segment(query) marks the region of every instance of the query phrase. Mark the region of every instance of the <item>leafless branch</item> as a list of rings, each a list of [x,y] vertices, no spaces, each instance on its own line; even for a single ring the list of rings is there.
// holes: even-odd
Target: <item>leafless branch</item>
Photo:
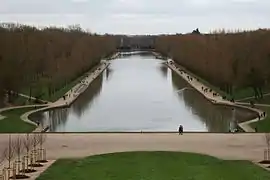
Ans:
[[[46,140],[46,134],[45,133],[42,133],[38,134],[38,141],[40,145],[40,149],[42,149],[44,144]]]
[[[37,146],[38,146],[39,142],[38,134],[37,133],[33,133],[31,137],[31,139],[34,150],[36,150]]]
[[[1,152],[0,157],[0,166],[2,164],[5,159],[4,152]]]
[[[22,140],[21,136],[17,136],[16,140],[14,142],[14,147],[16,154],[18,158],[18,161],[20,161],[21,156],[21,152],[22,153],[24,148],[23,143],[23,138]]]
[[[5,148],[4,152],[4,156],[6,160],[7,160],[9,165],[8,167],[11,168],[11,162],[14,157],[14,144],[11,138],[11,135],[9,135],[9,138],[8,147]]]
[[[265,133],[265,140],[267,147],[268,151],[270,148],[270,133]]]
[[[23,144],[27,154],[28,155],[31,149],[32,145],[31,137],[30,137],[28,133],[27,133],[23,141]]]

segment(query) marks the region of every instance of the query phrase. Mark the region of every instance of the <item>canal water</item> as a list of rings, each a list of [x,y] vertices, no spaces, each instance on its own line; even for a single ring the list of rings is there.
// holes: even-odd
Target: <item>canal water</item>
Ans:
[[[110,65],[97,79],[93,81],[89,88],[74,102],[70,108],[58,109],[36,114],[31,117],[35,121],[39,120],[44,126],[50,124],[50,132],[97,132],[104,131],[108,132],[161,131],[177,131],[180,124],[182,124],[185,131],[200,132],[228,132],[231,125],[252,118],[254,114],[246,110],[238,109],[232,110],[232,107],[218,106],[213,105],[209,102],[201,95],[193,89],[180,77],[169,69],[164,63],[165,61],[156,59],[154,56],[148,54],[140,55],[136,54],[134,55],[126,55],[112,61]]]

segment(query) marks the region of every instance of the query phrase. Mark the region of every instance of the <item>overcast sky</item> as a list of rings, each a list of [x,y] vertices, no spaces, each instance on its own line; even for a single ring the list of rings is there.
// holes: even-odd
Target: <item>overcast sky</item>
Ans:
[[[0,0],[0,20],[3,22],[15,22],[38,25],[50,25],[65,26],[73,24],[80,24],[82,28],[87,29],[93,32],[104,33],[146,34],[173,33],[182,33],[191,32],[194,28],[199,28],[201,32],[208,32],[215,29],[249,29],[266,28],[270,27],[270,0]]]

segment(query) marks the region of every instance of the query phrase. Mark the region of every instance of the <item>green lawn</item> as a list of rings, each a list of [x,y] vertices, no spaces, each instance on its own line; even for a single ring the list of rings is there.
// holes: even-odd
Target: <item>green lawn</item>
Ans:
[[[57,161],[36,180],[61,180],[59,179],[68,180],[146,180],[270,180],[270,172],[267,171],[259,167],[248,161],[227,161],[208,156],[190,153],[174,152],[127,152],[123,153],[118,153],[94,156],[83,159],[62,159]]]
[[[196,78],[200,80],[199,81],[205,85],[206,86],[210,88],[216,92],[217,92],[221,95],[224,96],[229,97],[231,96],[227,93],[221,90],[219,90],[221,89],[213,85],[204,79],[198,76],[185,68],[177,64],[175,65],[182,69],[184,69],[187,73]]]
[[[242,100],[239,102],[248,102],[248,104],[251,100],[255,102],[255,103],[264,104],[270,104],[270,95],[266,95],[262,98],[264,99],[260,99],[256,100],[257,99],[253,98]]]
[[[87,76],[86,75],[82,76],[69,83],[64,87],[60,89],[50,96],[49,97],[48,91],[48,87],[44,84],[41,82],[37,84],[38,89],[38,93],[39,92],[43,94],[41,97],[38,97],[43,100],[46,100],[52,102],[56,101],[60,98],[72,88],[82,80],[82,79]],[[28,88],[24,88],[22,91],[22,93],[26,95],[30,95],[30,89]],[[33,89],[33,90],[35,93],[36,89]],[[34,95],[36,93],[32,94]]]
[[[49,97],[48,89],[47,85],[43,82],[41,81],[36,83],[36,88],[34,88],[33,87],[32,92],[34,96],[35,92],[40,92],[37,94],[43,94],[40,98],[40,99],[49,101],[53,102],[56,101],[69,91],[72,88],[77,84],[88,75],[86,73],[81,76],[80,76],[74,80],[68,83],[63,87],[50,96]],[[20,92],[26,95],[30,95],[30,88],[28,87],[26,88],[25,88]],[[90,70],[87,72],[91,72],[97,69],[100,64],[99,64],[95,66]]]
[[[203,84],[207,86],[216,92],[218,92],[220,95],[225,96],[230,99],[233,97],[229,94],[223,91],[219,88],[210,83],[206,80],[200,77],[188,70],[183,67],[178,65],[180,68],[184,69],[187,73],[200,80]],[[247,97],[251,97],[254,96],[254,92],[252,88],[248,87],[249,88],[243,88],[233,89],[233,96],[235,100],[242,99]],[[264,90],[263,88],[263,93],[269,93],[269,88],[265,88]]]
[[[263,107],[259,106],[261,107],[256,107],[258,108],[265,111],[267,114],[267,115],[266,119],[249,124],[254,128],[257,127],[258,132],[264,132],[262,133],[270,132],[270,107]]]
[[[0,120],[0,133],[17,133],[28,132],[32,132],[36,127],[33,125],[25,122],[20,119],[20,116],[25,113],[34,109],[35,108],[21,108],[19,109],[15,109],[2,112],[1,115],[5,116],[7,118]]]
[[[34,100],[27,101],[30,99],[25,97],[19,96],[11,103],[17,106],[27,105],[38,104],[34,102]]]

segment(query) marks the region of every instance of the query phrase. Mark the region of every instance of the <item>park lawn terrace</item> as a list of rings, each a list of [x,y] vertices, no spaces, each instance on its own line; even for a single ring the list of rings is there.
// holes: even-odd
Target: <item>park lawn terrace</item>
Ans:
[[[265,119],[255,122],[251,123],[251,125],[253,128],[257,128],[257,131],[260,132],[265,133],[270,132],[270,107],[257,107],[257,108],[261,109],[267,113],[267,115]]]
[[[5,116],[5,118],[1,120],[0,121],[0,133],[21,133],[26,132],[24,133],[31,132],[36,128],[34,125],[33,125],[23,121],[24,120],[21,120],[20,116],[27,112],[32,110],[36,108],[33,107],[27,108],[21,108],[9,110],[2,112],[1,113],[2,116]]]
[[[69,180],[73,179],[80,180],[87,180],[91,179],[96,180],[137,180],[141,179],[150,180],[186,180],[190,179],[195,180],[270,180],[270,172],[248,161],[234,161],[222,160],[209,156],[190,153],[176,152],[125,152],[123,153],[116,153],[92,156],[82,159],[62,159],[58,160],[41,175],[37,180],[60,180],[58,179]]]

